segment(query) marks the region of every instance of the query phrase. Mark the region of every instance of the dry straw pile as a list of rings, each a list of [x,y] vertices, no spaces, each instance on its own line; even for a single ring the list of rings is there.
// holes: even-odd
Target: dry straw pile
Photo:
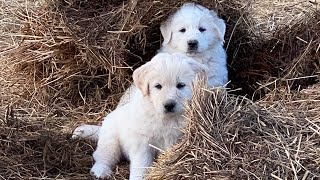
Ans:
[[[201,86],[196,88],[193,101],[187,108],[188,111],[187,118],[190,122],[184,133],[181,143],[171,149],[159,158],[155,166],[151,171],[148,179],[265,179],[312,179],[320,176],[320,169],[319,118],[320,96],[319,87],[315,87],[297,94],[291,94],[285,91],[281,92],[291,97],[274,98],[270,105],[270,97],[257,103],[255,103],[245,98],[228,94],[221,90],[216,90],[212,92],[202,89]]]
[[[105,113],[113,109],[122,93],[130,83],[132,70],[150,59],[161,45],[160,22],[186,1],[167,1],[141,0],[123,1],[109,0],[97,1],[69,0],[53,0],[13,1],[1,0],[0,5],[0,103],[0,177],[4,179],[14,178],[19,179],[49,178],[88,179],[92,162],[91,155],[95,146],[93,142],[73,141],[69,139],[69,134],[76,124],[87,122],[97,124]],[[151,173],[151,179],[210,179],[214,178],[239,179],[269,178],[282,179],[289,178],[310,179],[319,175],[320,150],[319,93],[320,52],[320,15],[318,1],[293,0],[289,1],[271,0],[223,0],[198,0],[200,4],[216,10],[227,22],[226,45],[231,82],[230,88],[239,90],[225,94],[197,89],[195,97],[188,110],[188,119],[192,120],[181,143],[161,157]],[[127,179],[127,166],[123,165],[116,169],[115,179]],[[245,95],[254,101],[238,96]]]

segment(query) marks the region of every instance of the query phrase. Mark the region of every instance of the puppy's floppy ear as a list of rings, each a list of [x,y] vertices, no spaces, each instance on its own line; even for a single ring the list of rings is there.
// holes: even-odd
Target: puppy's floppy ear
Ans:
[[[214,16],[213,17],[215,27],[214,31],[218,37],[220,41],[224,42],[224,38],[226,30],[226,25],[224,20],[218,17],[217,13],[215,11],[211,10],[210,11],[210,15]]]
[[[135,86],[139,88],[143,95],[144,96],[150,95],[149,94],[149,85],[146,78],[149,71],[150,71],[149,66],[150,66],[150,62],[147,63],[136,69],[133,73],[133,79]]]
[[[162,45],[166,45],[167,44],[171,41],[172,33],[171,22],[172,16],[170,16],[166,21],[161,23],[160,30],[164,40],[163,41]]]

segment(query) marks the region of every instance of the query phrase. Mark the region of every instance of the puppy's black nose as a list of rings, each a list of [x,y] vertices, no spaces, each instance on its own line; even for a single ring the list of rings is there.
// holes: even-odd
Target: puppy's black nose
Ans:
[[[189,49],[197,49],[198,47],[198,41],[196,40],[191,40],[187,42],[188,44]]]
[[[169,112],[172,112],[176,105],[176,102],[171,100],[169,101],[168,102],[164,104],[164,108]]]

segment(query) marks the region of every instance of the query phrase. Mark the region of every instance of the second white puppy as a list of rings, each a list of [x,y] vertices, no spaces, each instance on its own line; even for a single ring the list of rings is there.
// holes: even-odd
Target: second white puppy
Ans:
[[[184,103],[192,98],[192,92],[191,85],[197,73],[207,71],[203,65],[184,55],[178,54],[159,53],[149,62],[134,71],[133,76],[135,90],[131,91],[131,96],[127,103],[119,107],[105,117],[102,126],[99,131],[99,136],[97,148],[93,155],[95,163],[91,170],[91,174],[98,178],[104,178],[110,175],[114,167],[123,155],[130,160],[130,180],[135,180],[142,179],[147,167],[151,165],[158,152],[156,148],[151,147],[150,144],[160,149],[165,150],[176,142],[180,136],[181,130],[186,124],[186,120],[182,115],[184,111]]]
[[[160,28],[164,40],[160,52],[174,53],[181,52],[201,63],[205,65],[208,69],[208,86],[213,87],[222,86],[226,84],[228,80],[228,75],[225,49],[223,48],[224,38],[226,27],[225,21],[218,17],[215,12],[195,3],[186,3],[164,22],[162,24]]]

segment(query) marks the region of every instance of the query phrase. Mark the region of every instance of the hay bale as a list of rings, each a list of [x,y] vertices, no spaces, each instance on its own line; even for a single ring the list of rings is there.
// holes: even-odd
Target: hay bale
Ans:
[[[264,0],[256,0],[251,2],[251,5],[248,10],[250,18],[255,20],[255,26],[252,27],[255,34],[265,39],[270,39],[275,31],[279,29],[290,27],[295,24],[299,21],[304,19],[312,13],[307,12],[311,10],[314,11],[317,3],[310,2],[302,0],[283,1],[283,2],[275,0],[266,1]]]
[[[239,94],[252,96],[256,101],[264,96],[269,91],[260,91],[262,87],[278,79],[283,82],[282,85],[286,85],[289,80],[291,89],[304,88],[318,81],[319,69],[320,66],[319,61],[320,57],[319,48],[320,39],[319,34],[320,30],[318,25],[320,21],[320,14],[318,8],[318,4],[307,1],[294,0],[289,2],[285,1],[258,1],[249,1],[247,7],[243,10],[243,15],[239,20],[238,24],[247,24],[249,25],[236,28],[234,34],[240,34],[245,30],[243,37],[235,35],[232,39],[233,43],[228,51],[229,58],[230,72],[231,86],[234,88],[243,88]],[[275,87],[268,86],[269,90],[273,90]]]
[[[319,160],[320,155],[319,132],[319,113],[317,109],[320,105],[319,101],[312,101],[310,97],[310,102],[317,103],[313,109],[294,109],[295,113],[299,113],[299,117],[289,112],[284,113],[281,109],[270,107],[267,109],[260,106],[245,98],[228,94],[220,90],[215,90],[211,92],[197,87],[195,93],[192,103],[190,103],[187,109],[187,117],[189,124],[185,130],[182,141],[160,157],[154,167],[152,168],[148,179],[261,179],[267,179],[271,178],[282,179],[311,179],[316,177],[320,177]]]
[[[120,95],[130,83],[130,76],[132,69],[149,60],[160,46],[161,42],[159,27],[161,22],[185,2],[143,0],[145,1],[96,1],[84,2],[80,0],[67,1],[47,0],[38,4],[38,8],[23,7],[10,10],[10,5],[6,4],[9,14],[20,21],[17,21],[21,28],[15,35],[22,37],[21,42],[5,55],[9,62],[16,64],[15,72],[28,79],[27,84],[31,84],[25,95],[26,99],[35,98],[43,104],[59,104],[59,106],[83,106],[86,111],[100,112],[114,107]],[[315,68],[319,69],[319,57],[318,48],[319,38],[317,22],[319,22],[319,14],[314,3],[308,2],[292,1],[296,5],[288,6],[286,2],[276,4],[267,8],[275,11],[274,16],[280,14],[283,20],[279,22],[275,20],[278,25],[271,28],[261,28],[271,24],[270,20],[262,14],[261,8],[268,5],[260,1],[244,1],[240,0],[216,1],[202,0],[197,2],[217,11],[227,21],[226,46],[230,71],[231,87],[244,89],[238,93],[252,96],[258,87],[257,82],[264,84],[274,78],[283,77],[290,79],[308,76],[308,81],[292,80],[292,87],[295,88],[300,85],[305,87],[315,82]],[[281,12],[284,7],[288,11],[285,15]],[[282,23],[291,17],[289,24]],[[297,11],[298,7],[304,7],[303,11]],[[108,104],[101,107],[101,103]],[[262,95],[266,92],[258,92]],[[263,27],[261,21],[265,22]],[[91,108],[95,106],[100,108]]]
[[[116,23],[110,21],[117,18],[110,16],[106,16],[105,22],[98,18],[96,21],[92,19],[95,14],[95,9],[90,9],[86,11],[79,9],[81,15],[77,21],[83,22],[82,27],[87,29],[81,29],[78,31],[69,28],[69,26],[80,28],[77,24],[68,24],[63,7],[67,8],[67,4],[60,4],[64,1],[44,1],[40,7],[34,9],[28,7],[19,9],[11,14],[19,19],[21,27],[19,34],[22,38],[20,43],[7,52],[7,61],[16,65],[15,72],[23,77],[27,76],[27,80],[26,84],[30,84],[24,96],[27,99],[31,97],[36,98],[39,103],[52,105],[57,104],[67,106],[71,104],[77,105],[94,103],[95,101],[99,102],[106,97],[107,93],[120,91],[125,87],[127,75],[124,70],[116,67],[123,67],[123,58],[120,51],[114,50],[107,55],[103,54],[110,51],[112,40],[120,42],[122,40],[107,36],[104,29]],[[112,86],[112,82],[119,84],[120,81],[125,86]],[[119,42],[116,48],[121,49]],[[104,13],[109,9],[101,9]],[[114,14],[119,18],[123,18],[118,14]],[[117,77],[113,74],[121,74]],[[69,10],[74,7],[68,6]],[[87,20],[91,17],[91,21]],[[85,23],[82,19],[86,19]],[[109,56],[113,56],[112,60]],[[75,17],[70,16],[71,19]],[[106,3],[101,5],[107,5]]]

